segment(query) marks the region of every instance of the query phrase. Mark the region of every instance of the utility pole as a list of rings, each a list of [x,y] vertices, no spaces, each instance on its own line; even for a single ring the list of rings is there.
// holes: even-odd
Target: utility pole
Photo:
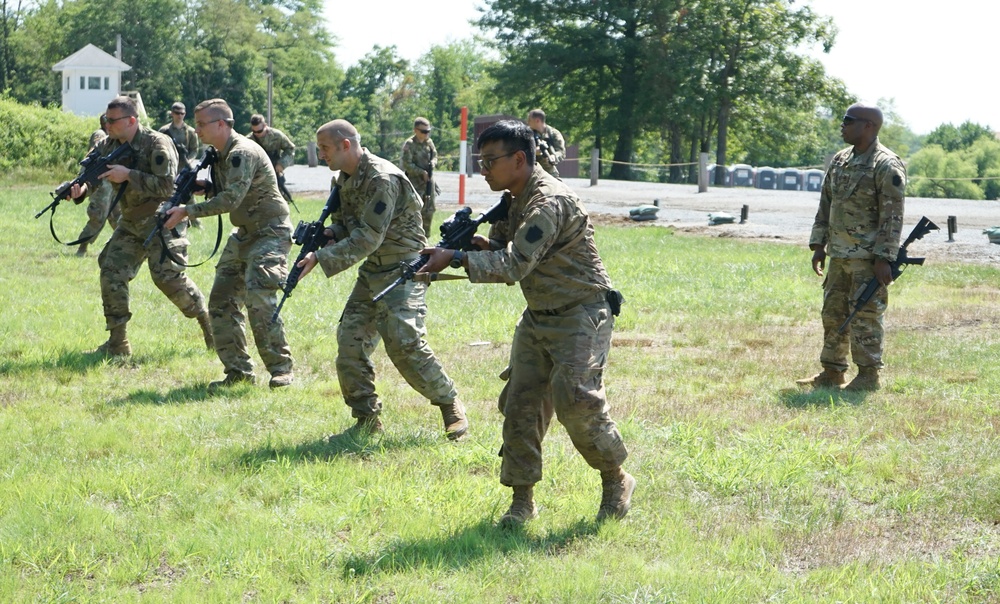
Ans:
[[[273,125],[273,116],[272,112],[273,102],[273,62],[269,58],[267,68],[267,115],[266,117],[268,125]]]

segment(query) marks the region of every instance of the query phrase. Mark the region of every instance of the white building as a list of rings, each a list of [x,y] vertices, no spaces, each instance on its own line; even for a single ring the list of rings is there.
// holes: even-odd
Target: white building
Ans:
[[[64,111],[83,116],[98,116],[104,112],[109,101],[120,94],[121,86],[121,72],[131,70],[130,66],[92,44],[88,44],[77,52],[64,59],[52,67],[53,71],[62,72],[62,106]]]

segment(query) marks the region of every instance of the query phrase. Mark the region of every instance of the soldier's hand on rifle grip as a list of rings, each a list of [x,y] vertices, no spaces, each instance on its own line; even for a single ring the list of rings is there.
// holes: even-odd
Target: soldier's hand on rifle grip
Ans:
[[[889,286],[893,281],[892,271],[890,263],[886,260],[881,258],[877,258],[874,264],[874,274],[878,281],[883,286]]]
[[[428,247],[421,250],[420,254],[427,257],[427,262],[416,272],[421,273],[439,273],[448,267],[454,255],[454,250],[438,247]]]
[[[471,238],[471,244],[481,250],[486,251],[490,251],[490,242],[488,238],[482,235],[476,234]]]
[[[128,180],[130,171],[130,168],[117,164],[108,164],[108,170],[99,176],[99,178],[108,180],[114,183],[119,184]]]
[[[164,224],[164,228],[168,230],[172,229],[178,225],[183,220],[188,217],[188,212],[186,208],[182,206],[177,206],[169,209],[166,213],[168,218]]]
[[[812,265],[813,270],[817,275],[822,277],[824,273],[826,254],[824,247],[818,247],[813,250]]]
[[[318,259],[315,252],[310,252],[300,261],[295,265],[303,270],[298,277],[299,283],[308,275],[318,262]]]
[[[78,184],[73,184],[70,190],[70,198],[74,200],[76,203],[80,203],[86,195],[88,191],[88,187],[86,184],[82,185]]]

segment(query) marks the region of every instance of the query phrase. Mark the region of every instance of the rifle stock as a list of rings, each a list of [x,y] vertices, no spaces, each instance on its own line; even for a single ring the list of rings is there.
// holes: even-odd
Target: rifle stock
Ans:
[[[907,265],[923,265],[926,259],[922,257],[912,258],[908,256],[907,249],[911,243],[922,238],[934,230],[939,230],[938,226],[924,216],[918,222],[899,249],[896,260],[890,263],[890,268],[893,281],[897,280]],[[838,333],[843,334],[856,314],[865,307],[881,286],[877,277],[873,277],[858,294],[854,307],[849,315],[839,328]]]
[[[485,222],[492,224],[507,217],[507,207],[506,198],[502,198],[498,203],[474,220],[470,219],[471,208],[465,207],[459,210],[450,218],[440,225],[442,238],[436,247],[457,250],[473,250],[472,239],[480,225]],[[408,280],[412,280],[414,276],[428,261],[428,256],[422,254],[419,258],[409,263],[401,263],[402,275],[385,289],[373,298],[373,303],[377,303],[394,289]]]

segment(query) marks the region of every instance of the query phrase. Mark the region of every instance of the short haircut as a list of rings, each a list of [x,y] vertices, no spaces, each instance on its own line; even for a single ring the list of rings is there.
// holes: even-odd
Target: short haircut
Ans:
[[[527,125],[520,121],[514,120],[502,120],[489,127],[479,135],[476,145],[477,150],[481,150],[484,145],[493,142],[500,142],[505,153],[512,154],[523,150],[529,167],[534,167],[535,153],[534,133]]]
[[[133,99],[127,96],[117,96],[108,103],[107,108],[108,110],[115,109],[122,111],[127,116],[138,117],[137,105]]]
[[[230,107],[226,101],[220,98],[216,98],[203,101],[194,108],[194,113],[205,112],[213,119],[223,119],[231,128],[234,124],[233,114]]]
[[[529,111],[528,115],[529,119],[532,118],[537,118],[544,122],[546,118],[545,112],[539,108]]]
[[[255,114],[251,116],[250,121],[251,126],[258,126],[262,124],[266,124],[266,121],[263,115],[259,114]]]
[[[360,147],[361,141],[360,135],[354,126],[346,120],[342,119],[337,119],[326,123],[317,130],[317,136],[323,135],[330,138],[331,141],[335,143],[345,140],[351,141],[354,146]]]

